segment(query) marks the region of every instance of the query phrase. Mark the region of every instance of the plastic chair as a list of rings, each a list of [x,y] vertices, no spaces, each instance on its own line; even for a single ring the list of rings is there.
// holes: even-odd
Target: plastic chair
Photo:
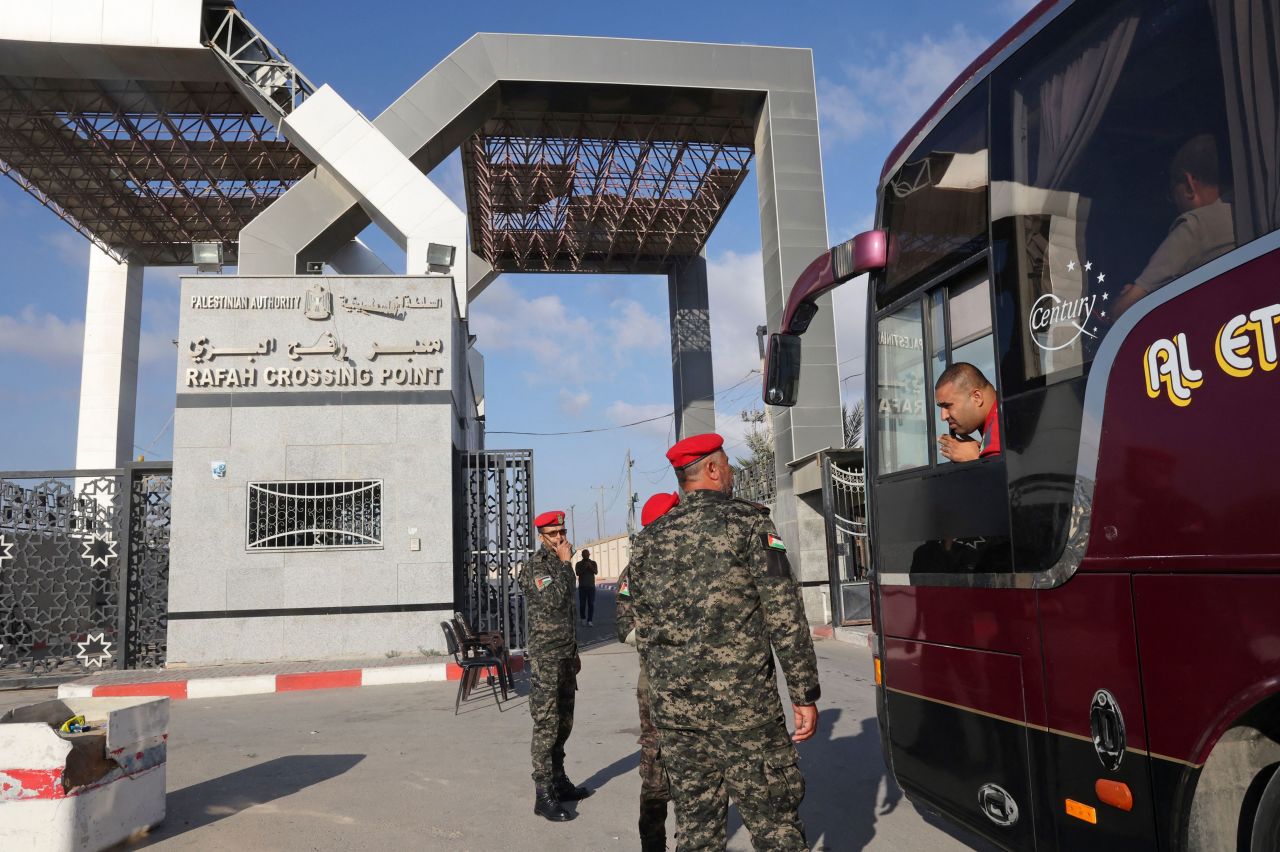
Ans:
[[[455,715],[457,715],[461,702],[468,697],[482,670],[487,672],[490,668],[496,668],[500,674],[496,677],[491,673],[487,675],[487,681],[490,686],[497,704],[501,713],[501,700],[507,700],[507,686],[501,674],[503,668],[501,660],[492,654],[480,654],[477,649],[469,653],[465,652],[457,637],[453,622],[444,620],[440,625],[444,633],[448,652],[454,657],[455,662],[462,670],[458,691],[455,701]],[[502,699],[498,699],[498,689],[501,685]]]
[[[489,654],[498,658],[501,662],[500,672],[509,691],[515,690],[511,667],[509,653],[502,633],[498,631],[489,631],[477,632],[461,612],[454,612],[455,629],[464,653],[468,653],[473,649],[482,649]]]

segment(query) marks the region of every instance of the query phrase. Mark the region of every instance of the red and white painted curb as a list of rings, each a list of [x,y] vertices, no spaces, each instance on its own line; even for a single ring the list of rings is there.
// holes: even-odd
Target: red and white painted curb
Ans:
[[[102,684],[82,683],[64,684],[58,687],[58,698],[143,696],[166,697],[177,700],[370,686],[452,681],[461,679],[463,669],[453,663],[430,663],[417,665],[387,666],[324,671],[214,677],[180,677],[159,681]],[[512,674],[524,670],[524,658],[514,654],[510,659]]]

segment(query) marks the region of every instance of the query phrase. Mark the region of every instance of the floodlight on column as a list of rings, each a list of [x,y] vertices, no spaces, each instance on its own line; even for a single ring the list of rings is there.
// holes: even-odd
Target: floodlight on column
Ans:
[[[447,270],[453,266],[456,252],[455,246],[432,242],[428,244],[427,259],[428,267],[434,271],[437,266]]]
[[[221,273],[223,260],[223,248],[221,242],[191,242],[192,264],[196,266],[197,270],[202,273]]]

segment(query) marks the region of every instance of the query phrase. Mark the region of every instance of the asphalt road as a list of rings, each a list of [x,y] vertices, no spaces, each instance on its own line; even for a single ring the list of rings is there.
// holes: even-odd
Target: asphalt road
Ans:
[[[529,776],[529,716],[523,694],[498,709],[490,696],[473,697],[454,717],[454,683],[373,687],[185,701],[172,704],[166,823],[129,848],[236,850],[422,849],[431,850],[636,850],[638,726],[634,696],[637,656],[608,637],[611,603],[602,593],[600,618],[586,639],[575,729],[568,747],[567,769],[572,780],[598,788],[598,794],[579,805],[576,821],[553,825],[532,815],[532,783]],[[875,718],[869,653],[858,647],[829,640],[817,644],[824,690],[818,734],[799,748],[809,790],[802,811],[810,843],[820,850],[954,850],[990,848],[968,835],[922,816],[885,775]],[[751,849],[748,833],[731,810],[729,849]],[[48,692],[0,693],[0,708],[48,696]]]

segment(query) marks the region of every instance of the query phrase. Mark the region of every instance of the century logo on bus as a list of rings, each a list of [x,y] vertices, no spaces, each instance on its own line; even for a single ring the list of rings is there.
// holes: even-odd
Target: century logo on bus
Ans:
[[[1215,338],[1213,351],[1217,365],[1226,376],[1245,379],[1259,369],[1265,372],[1275,371],[1278,363],[1276,326],[1280,323],[1280,304],[1274,304],[1248,312],[1235,315],[1220,326]],[[1190,405],[1193,391],[1204,383],[1204,372],[1192,365],[1190,353],[1191,348],[1186,333],[1178,333],[1169,338],[1158,339],[1147,348],[1144,354],[1144,371],[1147,395],[1154,400],[1164,394],[1175,406],[1184,407]]]
[[[1071,346],[1083,335],[1097,338],[1097,326],[1090,326],[1099,297],[1098,293],[1065,299],[1053,291],[1042,295],[1033,303],[1028,315],[1028,327],[1034,344],[1045,351],[1057,351]],[[1087,262],[1080,266],[1073,260],[1066,264],[1067,280],[1074,279],[1078,283],[1082,277],[1087,281],[1093,268],[1092,262]],[[1096,277],[1098,284],[1104,284],[1106,276],[1100,273]],[[1107,301],[1108,294],[1102,293],[1102,301]]]

